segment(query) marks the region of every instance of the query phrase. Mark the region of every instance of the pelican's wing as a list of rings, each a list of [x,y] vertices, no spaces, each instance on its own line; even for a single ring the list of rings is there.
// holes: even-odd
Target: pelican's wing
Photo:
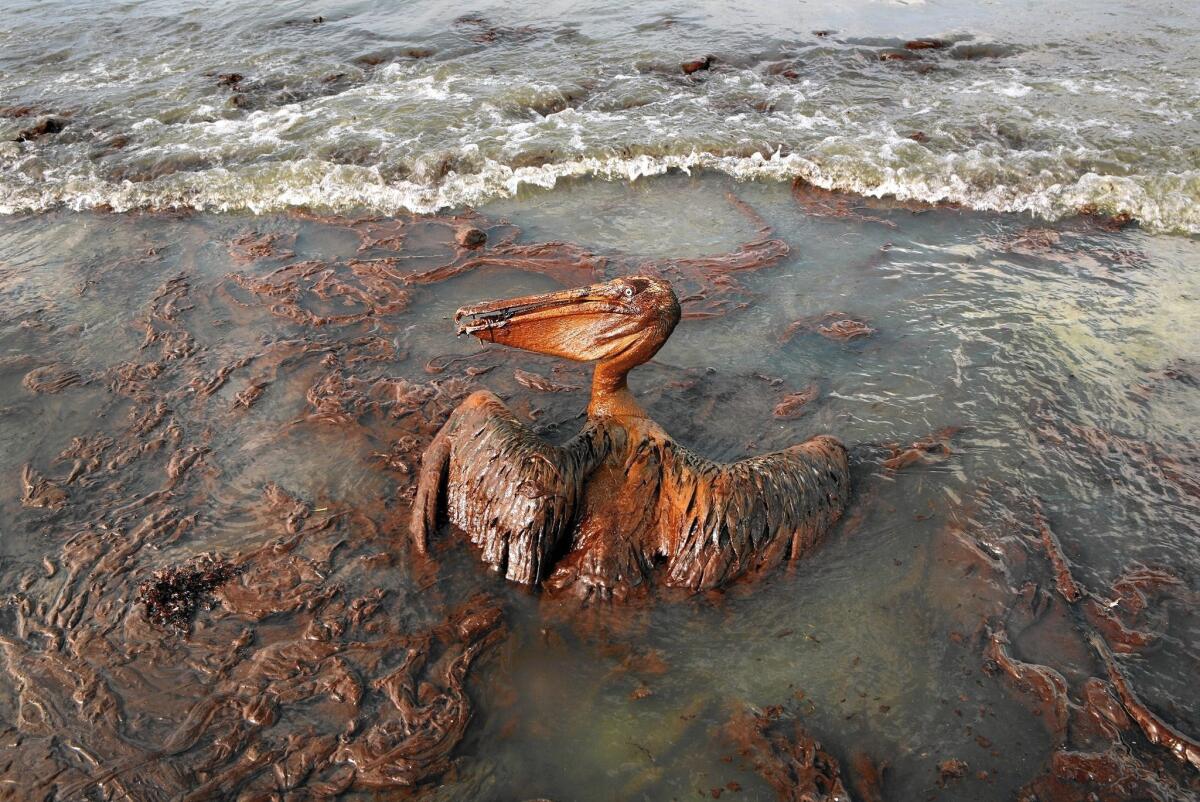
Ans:
[[[608,453],[608,432],[590,425],[563,447],[551,445],[523,425],[496,396],[488,392],[475,393],[456,409],[425,453],[412,518],[412,534],[419,549],[424,549],[428,533],[435,527],[443,490],[448,518],[482,549],[482,559],[513,581],[534,585],[543,579],[549,567],[547,562],[559,549],[574,520],[585,479]]]
[[[710,589],[744,572],[773,567],[785,558],[797,558],[812,548],[842,513],[850,491],[846,448],[836,438],[821,436],[781,451],[728,464],[714,463],[672,443],[661,452],[663,473],[659,501],[659,523],[668,584],[699,590]]]

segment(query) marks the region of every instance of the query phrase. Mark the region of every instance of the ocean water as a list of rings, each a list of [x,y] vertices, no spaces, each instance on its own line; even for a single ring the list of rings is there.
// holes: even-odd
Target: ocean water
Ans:
[[[742,180],[807,180],[817,186],[1058,219],[1085,207],[1131,216],[1152,231],[1200,233],[1200,70],[1194,57],[1200,12],[1183,2],[919,2],[856,0],[730,7],[718,3],[540,4],[345,3],[223,3],[212,8],[171,2],[84,3],[56,2],[7,3],[0,29],[0,140],[14,140],[42,115],[59,115],[61,132],[0,146],[0,211],[106,207],[276,211],[296,206],[426,212],[512,195],[522,186],[548,187],[569,176],[627,180],[674,170],[720,171]],[[710,68],[686,75],[680,64],[705,58]],[[915,39],[937,47],[908,49]]]
[[[302,799],[561,800],[789,799],[809,775],[795,721],[835,758],[852,800],[1200,799],[1197,772],[1120,711],[1141,710],[1193,742],[1199,732],[1200,262],[1197,11],[1189,5],[872,2],[777,7],[371,4],[10,4],[0,19],[0,394],[0,800]],[[738,460],[827,432],[851,446],[854,494],[844,519],[806,559],[712,594],[591,605],[506,584],[447,526],[424,558],[410,546],[406,522],[421,451],[453,407],[473,389],[496,391],[532,431],[558,441],[578,430],[587,401],[588,367],[454,338],[458,306],[637,272],[667,276],[684,299],[685,318],[662,351],[629,379],[649,413],[683,444],[715,460]],[[235,575],[196,594],[180,629],[157,621],[145,587],[206,555],[228,563]],[[770,242],[769,256],[701,271],[688,261]],[[850,318],[871,331],[847,341],[822,335],[821,326]],[[788,738],[746,741],[746,718],[758,716]],[[488,233],[478,252],[457,248],[454,233],[470,224]],[[1071,602],[1054,562],[1058,548],[1083,598]],[[1115,652],[1116,675],[1089,640],[1098,632]],[[790,413],[779,404],[811,387],[814,399]],[[1046,695],[1036,677],[1059,677],[1063,691]],[[544,244],[545,261],[513,257]]]

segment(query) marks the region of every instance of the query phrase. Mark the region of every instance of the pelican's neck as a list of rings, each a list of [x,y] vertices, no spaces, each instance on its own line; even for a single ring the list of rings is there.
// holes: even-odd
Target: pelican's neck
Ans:
[[[627,386],[627,376],[632,366],[611,362],[602,362],[596,365],[594,373],[591,398],[588,409],[588,417],[600,417],[623,418],[629,417],[644,418],[646,415]]]

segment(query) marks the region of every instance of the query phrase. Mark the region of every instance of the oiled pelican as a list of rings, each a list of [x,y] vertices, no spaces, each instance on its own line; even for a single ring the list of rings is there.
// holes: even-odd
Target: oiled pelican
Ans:
[[[458,331],[486,341],[574,360],[596,362],[587,422],[580,433],[561,447],[550,444],[526,428],[491,391],[474,392],[453,413],[424,453],[410,525],[416,548],[424,552],[441,510],[482,549],[482,558],[512,581],[561,588],[575,584],[582,593],[622,594],[654,576],[667,585],[700,591],[808,552],[843,511],[850,490],[846,448],[835,438],[821,435],[784,450],[727,464],[714,463],[675,443],[640,407],[625,383],[629,371],[653,358],[680,320],[680,305],[668,282],[635,275],[581,288],[466,306],[455,314]]]

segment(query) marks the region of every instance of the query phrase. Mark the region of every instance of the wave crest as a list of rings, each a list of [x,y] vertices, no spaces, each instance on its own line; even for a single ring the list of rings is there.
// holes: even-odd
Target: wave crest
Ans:
[[[695,150],[688,153],[571,158],[520,167],[470,153],[458,163],[476,168],[473,172],[449,172],[434,180],[389,180],[379,167],[342,164],[311,158],[282,162],[177,172],[144,181],[114,181],[90,172],[39,181],[0,179],[0,213],[36,212],[58,207],[77,209],[103,208],[121,212],[140,209],[191,208],[196,210],[274,212],[296,207],[383,213],[424,213],[481,205],[492,199],[514,196],[523,187],[550,189],[560,180],[586,177],[612,181],[632,181],[673,171],[715,171],[742,181],[805,181],[820,188],[934,204],[957,204],[974,210],[1032,214],[1050,221],[1075,214],[1084,208],[1111,215],[1127,215],[1152,232],[1200,234],[1200,170],[1157,175],[1103,175],[1087,172],[1073,180],[1063,180],[1049,171],[1021,169],[1022,162],[1032,163],[1045,154],[1015,153],[936,155],[910,140],[895,140],[869,155],[848,153],[843,143],[818,154],[775,153],[726,154]]]

